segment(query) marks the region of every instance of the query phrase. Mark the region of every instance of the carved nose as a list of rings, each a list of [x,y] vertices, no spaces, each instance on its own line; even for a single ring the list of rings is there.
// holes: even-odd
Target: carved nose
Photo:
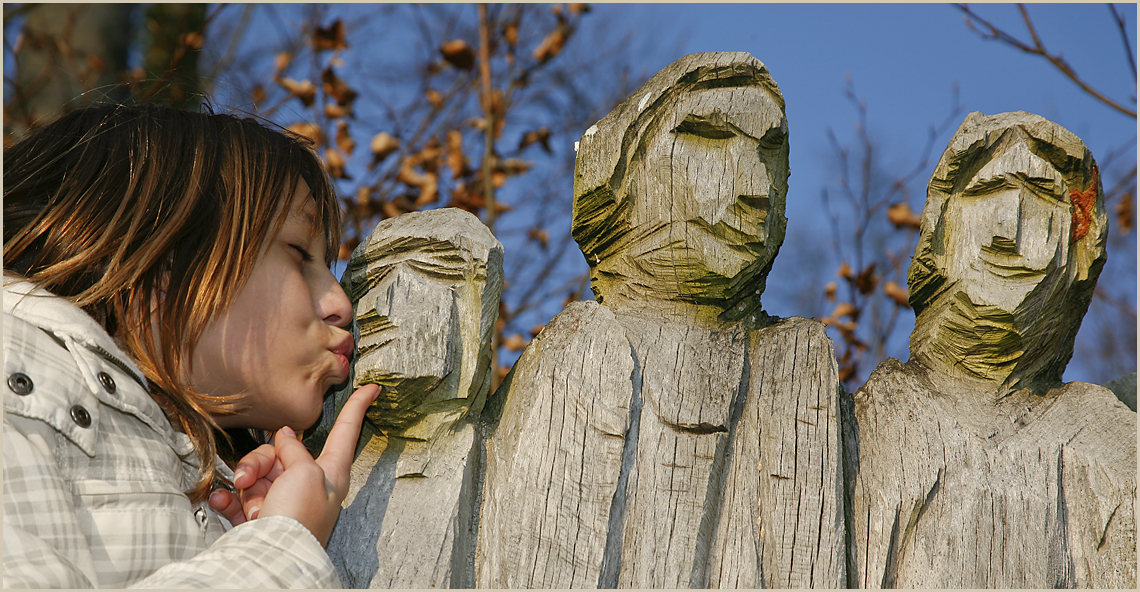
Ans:
[[[994,226],[991,247],[996,250],[1016,255],[1019,246],[1021,221],[1021,201],[1019,193],[1011,196],[1004,196],[995,209],[993,221]]]

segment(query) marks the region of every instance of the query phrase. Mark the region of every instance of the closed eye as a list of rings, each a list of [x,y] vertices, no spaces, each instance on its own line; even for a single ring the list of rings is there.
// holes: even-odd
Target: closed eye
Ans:
[[[306,262],[310,262],[314,260],[314,258],[307,250],[300,246],[293,244],[288,245],[293,249],[294,249],[301,254],[302,260]]]
[[[738,135],[720,112],[715,112],[706,117],[699,116],[690,114],[678,125],[672,131],[676,133],[682,133],[710,139],[728,139]]]

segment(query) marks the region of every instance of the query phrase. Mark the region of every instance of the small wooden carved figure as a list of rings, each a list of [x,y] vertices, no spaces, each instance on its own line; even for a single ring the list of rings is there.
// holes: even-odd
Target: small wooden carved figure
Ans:
[[[921,225],[921,235],[909,273],[910,301],[917,315],[908,364],[888,358],[854,396],[856,427],[846,437],[850,465],[855,575],[859,587],[978,588],[1135,587],[1136,415],[1104,387],[1081,383],[1062,384],[1061,377],[1105,259],[1107,222],[1096,164],[1081,140],[1059,125],[1027,112],[994,115],[970,114],[957,131],[933,173]]]
[[[470,521],[477,458],[474,419],[480,412],[488,394],[492,330],[497,320],[502,279],[503,247],[474,215],[452,207],[398,216],[382,221],[353,255],[342,281],[355,310],[357,349],[350,386],[373,383],[383,386],[380,396],[368,412],[345,506],[329,541],[328,550],[346,587],[399,588],[458,587],[468,584],[463,575],[472,546],[461,533]],[[348,388],[332,397],[326,407],[340,407],[352,389]]]
[[[572,231],[590,265],[596,302],[575,302],[553,319],[529,346],[483,413],[489,424],[475,572],[479,587],[839,587],[846,584],[837,371],[831,342],[817,320],[769,318],[760,308],[765,279],[784,237],[788,165],[787,125],[782,95],[763,64],[744,52],[688,55],[664,69],[582,137],[578,150]]]

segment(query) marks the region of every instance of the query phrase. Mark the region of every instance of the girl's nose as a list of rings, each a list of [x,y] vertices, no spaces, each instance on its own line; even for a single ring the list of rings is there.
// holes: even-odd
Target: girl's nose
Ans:
[[[352,305],[346,294],[331,271],[326,270],[322,275],[323,282],[314,293],[316,310],[319,317],[327,323],[339,327],[346,327],[352,320]]]

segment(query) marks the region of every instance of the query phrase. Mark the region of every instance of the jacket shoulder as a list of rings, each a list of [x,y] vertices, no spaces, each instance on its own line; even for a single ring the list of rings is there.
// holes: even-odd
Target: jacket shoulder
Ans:
[[[98,401],[74,358],[61,340],[33,324],[8,313],[3,313],[4,380],[4,412],[43,422],[69,439],[90,456],[94,456],[99,410]]]

